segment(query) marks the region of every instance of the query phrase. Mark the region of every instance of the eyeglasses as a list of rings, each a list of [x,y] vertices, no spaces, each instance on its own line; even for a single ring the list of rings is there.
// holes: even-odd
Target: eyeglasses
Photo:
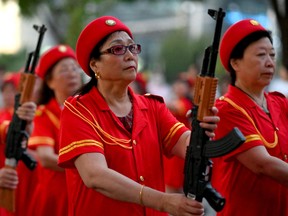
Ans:
[[[114,55],[124,55],[127,51],[127,47],[131,53],[134,54],[139,54],[141,51],[141,45],[139,44],[132,44],[127,46],[123,45],[117,45],[113,46],[110,48],[100,53],[101,54],[105,54],[110,53]]]

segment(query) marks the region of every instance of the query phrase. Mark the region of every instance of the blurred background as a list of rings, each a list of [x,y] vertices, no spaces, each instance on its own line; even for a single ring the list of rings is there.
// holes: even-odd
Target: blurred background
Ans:
[[[258,21],[272,32],[277,58],[277,67],[275,76],[268,90],[277,90],[288,96],[288,0],[197,0],[192,1],[176,0],[48,0],[0,0],[0,85],[1,89],[0,96],[0,108],[3,107],[4,90],[2,85],[5,74],[19,71],[24,67],[29,53],[35,49],[39,34],[32,28],[34,24],[40,25],[44,24],[47,28],[42,45],[42,53],[49,48],[57,44],[67,44],[74,48],[79,34],[85,25],[97,17],[104,15],[116,16],[129,26],[133,33],[135,41],[143,46],[140,56],[139,72],[136,81],[132,84],[138,84],[140,94],[148,92],[163,96],[168,107],[179,120],[191,125],[186,117],[186,113],[192,106],[195,77],[201,69],[204,52],[204,48],[211,45],[216,23],[207,13],[208,9],[223,9],[226,13],[223,24],[222,33],[233,23],[245,18],[252,18]],[[174,164],[178,169],[179,173],[171,172],[171,176],[165,175],[165,183],[168,191],[182,192],[182,185],[183,169],[179,168],[184,161],[180,161]],[[219,79],[217,93],[217,97],[224,94],[230,81],[218,58],[215,74]],[[214,216],[215,212],[206,204],[205,216]],[[175,176],[180,180],[177,185],[173,183]]]
[[[286,60],[288,53],[288,8],[286,0],[199,0],[195,1],[171,0],[56,0],[0,0],[0,70],[11,71],[17,71],[24,66],[28,53],[35,49],[38,36],[37,32],[32,28],[33,23],[39,25],[45,24],[48,29],[45,35],[42,47],[42,52],[53,45],[61,43],[68,44],[74,48],[79,34],[83,27],[89,22],[97,17],[104,15],[113,15],[124,21],[131,29],[134,34],[135,40],[142,45],[142,52],[140,56],[140,64],[139,71],[143,73],[149,92],[160,94],[165,98],[169,98],[169,89],[174,80],[182,76],[193,81],[193,77],[197,74],[201,67],[205,47],[210,45],[214,36],[215,21],[206,13],[209,8],[218,10],[221,6],[226,13],[222,32],[233,23],[244,18],[254,18],[267,28],[273,32],[274,45],[277,52],[277,64],[282,65]],[[225,77],[225,72],[218,59],[216,77]]]

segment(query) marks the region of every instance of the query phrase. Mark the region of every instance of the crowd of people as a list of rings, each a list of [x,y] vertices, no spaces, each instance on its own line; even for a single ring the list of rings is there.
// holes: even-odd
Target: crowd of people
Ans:
[[[110,16],[102,16],[88,23],[79,35],[75,51],[68,45],[59,44],[52,47],[41,55],[36,70],[37,79],[31,101],[21,104],[15,113],[28,123],[26,129],[30,136],[27,145],[28,152],[38,161],[37,168],[31,172],[20,160],[16,168],[5,166],[5,147],[7,132],[14,110],[14,100],[21,72],[5,75],[1,87],[3,102],[3,108],[0,113],[0,188],[15,190],[16,200],[16,212],[10,212],[0,207],[0,216],[91,215],[147,215],[205,215],[203,203],[187,197],[183,194],[184,161],[191,134],[191,118],[187,113],[193,106],[193,98],[194,78],[181,76],[173,83],[173,100],[166,101],[159,95],[150,94],[144,73],[138,72],[138,56],[143,48],[137,42],[128,26],[116,17]],[[237,149],[226,155],[213,159],[212,185],[226,198],[225,208],[216,215],[271,215],[288,216],[288,145],[286,140],[288,116],[288,99],[280,92],[267,92],[266,88],[270,85],[276,70],[275,53],[271,33],[255,20],[245,19],[234,24],[225,31],[221,40],[219,54],[221,62],[227,73],[220,82],[216,103],[212,110],[214,115],[205,117],[200,125],[210,139],[219,139],[226,135],[232,128],[238,127],[247,140]],[[82,74],[86,74],[91,79],[84,83]]]

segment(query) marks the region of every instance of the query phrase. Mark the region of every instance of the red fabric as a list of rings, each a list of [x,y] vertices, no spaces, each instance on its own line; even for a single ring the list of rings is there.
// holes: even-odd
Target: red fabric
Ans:
[[[40,163],[38,163],[37,174],[38,172],[38,184],[36,185],[35,192],[31,200],[31,204],[34,208],[30,215],[52,216],[60,216],[67,215],[68,211],[67,194],[66,181],[65,172],[61,172],[42,167]],[[39,146],[47,145],[53,147],[56,154],[58,154],[59,148],[59,126],[60,122],[59,120],[61,112],[60,107],[55,99],[52,99],[48,104],[44,106],[40,106],[35,117],[34,122],[34,130],[29,140],[29,148],[35,149]]]
[[[5,164],[5,144],[6,132],[8,125],[8,121],[4,122],[4,120],[11,120],[11,115],[9,111],[9,115],[10,114],[8,117],[7,112],[2,111],[0,114],[0,170]],[[14,214],[10,213],[5,209],[0,207],[0,216],[9,216]]]
[[[229,71],[229,62],[230,56],[233,50],[238,43],[247,36],[254,32],[259,31],[268,31],[261,25],[255,20],[250,19],[246,19],[238,22],[229,27],[225,33],[224,34],[220,44],[219,53],[222,64],[227,71]]]
[[[1,123],[6,120],[10,120],[9,121],[11,120],[13,115],[13,110],[15,109],[11,108],[13,109],[4,109],[0,110],[0,123]]]
[[[213,169],[212,182],[213,186],[226,198],[226,204],[224,208],[218,215],[224,216],[228,215],[239,216],[253,216],[257,215],[266,216],[275,215],[288,216],[288,189],[271,179],[263,175],[257,175],[241,164],[236,158],[236,155],[256,146],[264,145],[255,128],[244,114],[230,105],[225,101],[218,99],[215,104],[219,110],[218,114],[221,119],[216,130],[216,139],[224,136],[234,127],[238,127],[247,139],[247,141],[234,151],[225,156],[213,159],[214,163]],[[272,93],[266,94],[266,97],[271,118],[260,108],[244,93],[240,90],[232,86],[229,86],[228,92],[225,96],[244,109],[254,121],[258,129],[267,142],[274,143],[274,131],[279,128],[277,132],[278,138],[278,144],[273,148],[266,148],[269,154],[282,160],[287,162],[288,148],[287,138],[288,130],[287,124],[288,120],[288,102],[286,98],[278,93]],[[253,134],[255,139],[250,139]]]
[[[88,76],[91,76],[89,68],[89,61],[92,51],[97,44],[104,38],[114,32],[119,31],[123,31],[127,32],[130,37],[133,38],[132,34],[129,28],[117,18],[112,16],[102,16],[90,22],[81,32],[77,41],[76,47],[76,51],[77,59],[80,65],[84,71]]]
[[[9,123],[12,118],[13,110],[10,110],[4,109],[0,111],[0,168],[2,168],[5,164],[4,165],[5,157],[5,152],[6,134]]]
[[[71,97],[66,101],[61,120],[62,123],[61,128],[60,139],[61,147],[59,155],[59,165],[66,168],[68,186],[69,190],[69,215],[81,216],[104,215],[115,215],[152,216],[168,215],[149,208],[145,208],[145,213],[143,207],[139,205],[113,200],[85,186],[74,165],[74,159],[81,154],[91,152],[101,152],[105,157],[109,168],[117,171],[137,182],[161,191],[165,191],[163,168],[162,154],[170,155],[173,147],[181,135],[188,130],[185,126],[177,121],[167,108],[160,97],[150,96],[142,96],[132,93],[131,89],[128,90],[132,95],[132,99],[134,111],[133,127],[132,134],[128,132],[120,121],[112,112],[96,88],[94,88],[87,94],[80,97]],[[88,122],[77,116],[74,112],[78,111],[89,120]],[[110,136],[120,140],[116,143],[111,140]],[[144,176],[144,181],[140,180],[140,176]],[[98,124],[100,127],[91,128]]]

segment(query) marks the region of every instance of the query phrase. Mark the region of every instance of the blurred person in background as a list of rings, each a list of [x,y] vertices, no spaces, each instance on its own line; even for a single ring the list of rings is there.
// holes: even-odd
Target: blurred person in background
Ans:
[[[4,77],[3,80],[3,82],[1,88],[2,95],[3,101],[3,105],[1,109],[0,110],[0,123],[1,123],[5,120],[11,120],[13,115],[14,108],[15,96],[18,91],[18,87],[20,79],[21,74],[16,72],[7,72]]]
[[[226,74],[223,74],[219,77],[216,95],[216,99],[217,98],[224,95],[228,90],[228,88],[231,82],[231,78],[230,78],[229,74],[225,73]]]
[[[133,90],[134,92],[138,94],[143,95],[147,93],[147,79],[143,73],[139,72],[138,72],[136,76],[135,82],[134,80],[130,85],[130,86]]]
[[[269,85],[275,72],[275,52],[272,41],[271,32],[267,31],[258,21],[251,19],[244,19],[230,26],[224,34],[221,40],[219,52],[222,64],[229,73],[231,78],[231,85],[229,85],[227,93],[216,101],[216,106],[219,110],[220,121],[215,131],[215,139],[221,138],[235,127],[238,127],[247,140],[239,147],[235,150],[224,156],[212,159],[214,163],[213,167],[212,184],[217,191],[227,200],[224,209],[216,215],[251,216],[259,215],[264,216],[279,215],[288,216],[288,145],[287,141],[288,127],[288,100],[283,94],[276,92],[265,92],[265,88]]]
[[[66,169],[69,199],[69,215],[85,216],[94,215],[131,215],[136,216],[167,215],[167,213],[174,215],[203,215],[203,204],[178,193],[165,193],[162,155],[177,155],[185,158],[186,146],[190,136],[190,131],[171,114],[160,96],[148,94],[143,95],[135,94],[130,85],[136,78],[138,66],[138,55],[141,51],[141,46],[135,43],[130,29],[118,19],[112,16],[103,16],[92,21],[83,29],[78,39],[76,47],[77,59],[83,70],[91,79],[76,95],[67,99],[61,116],[59,165]],[[201,126],[210,131],[205,131],[208,136],[213,137],[216,124],[220,119],[216,116],[204,117],[205,122],[201,122]],[[213,108],[214,114],[218,111]]]
[[[22,161],[19,161],[17,168],[17,172],[15,169],[5,167],[5,148],[7,131],[10,123],[11,118],[7,118],[0,123],[0,187],[14,190],[16,188],[16,212],[14,213],[9,212],[5,209],[0,207],[0,216],[22,215],[26,215],[24,211],[22,214],[17,214],[17,209],[19,209],[19,204],[20,204],[17,200],[18,195],[17,191],[20,187],[19,183],[23,182],[18,174],[21,168],[19,170],[19,165],[24,165]],[[30,102],[26,102],[19,106],[16,113],[21,119],[27,121],[26,130],[28,134],[31,134],[33,127],[33,119],[35,114],[36,108],[36,104],[31,101]],[[29,203],[29,199],[27,199],[27,193],[26,196],[22,198],[21,203]]]
[[[29,141],[29,148],[36,150],[38,161],[38,166],[37,170],[38,176],[38,182],[36,186],[34,195],[31,199],[31,210],[30,215],[52,216],[62,216],[68,214],[68,204],[66,180],[64,169],[57,165],[59,149],[59,138],[60,116],[64,101],[66,98],[74,94],[76,90],[82,86],[82,78],[80,72],[80,68],[77,62],[74,50],[70,47],[66,45],[57,45],[48,50],[40,57],[38,66],[36,68],[36,74],[43,80],[41,90],[38,95],[39,99],[37,102],[38,107],[34,121],[34,129]]]
[[[187,116],[187,112],[192,109],[192,100],[191,96],[192,88],[189,81],[182,78],[177,78],[172,85],[172,97],[167,104],[168,108],[178,121],[182,122],[187,128],[191,129],[191,122]],[[171,157],[164,157],[164,173],[166,189],[167,192],[179,192],[183,193],[184,173],[184,159],[177,156]]]
[[[17,168],[17,186],[15,196],[16,200],[16,204],[15,211],[13,215],[18,216],[25,216],[29,216],[30,200],[26,198],[28,193],[31,197],[34,191],[34,185],[37,181],[37,167],[33,170],[28,169],[22,161],[19,161]],[[11,72],[5,74],[1,89],[3,97],[3,107],[0,112],[0,123],[7,124],[4,122],[9,122],[12,118],[14,110],[15,99],[15,95],[18,93],[19,85],[20,78],[24,68],[20,68],[19,72],[15,72],[11,73]],[[37,92],[39,85],[39,79],[36,75],[31,101],[36,105]],[[27,153],[31,155],[34,159],[36,156],[33,150],[27,148]],[[1,145],[0,149],[1,153],[5,151],[5,145]],[[5,157],[3,153],[3,161]]]
[[[287,59],[286,64],[280,66],[279,73],[279,77],[276,78],[272,80],[269,86],[268,85],[268,90],[271,91],[277,91],[283,94],[287,97],[288,97],[288,61]]]

